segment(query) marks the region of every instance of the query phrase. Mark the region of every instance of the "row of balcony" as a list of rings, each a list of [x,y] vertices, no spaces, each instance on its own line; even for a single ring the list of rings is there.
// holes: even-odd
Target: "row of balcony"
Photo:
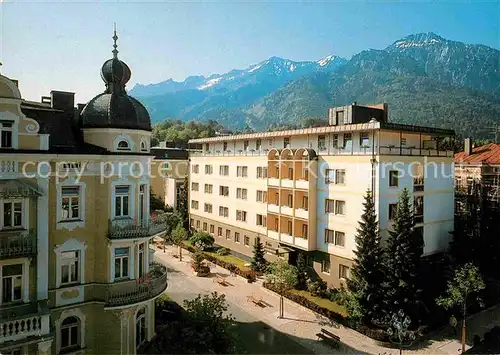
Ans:
[[[24,230],[12,230],[8,231],[0,231],[0,259],[26,257],[34,256],[37,252],[37,242],[35,233]]]
[[[164,292],[168,285],[167,274],[167,268],[162,264],[156,262],[150,263],[150,268],[148,272],[144,277],[134,280],[130,280],[119,282],[117,282],[107,285],[106,296],[106,307],[116,307],[133,304],[151,299],[159,295]]]
[[[269,203],[267,207],[268,212],[279,214],[287,215],[291,217],[293,216],[304,219],[308,219],[309,217],[309,212],[307,209],[301,208],[294,208],[287,206],[281,206],[274,204]]]
[[[295,237],[285,232],[280,232],[272,230],[268,230],[267,233],[267,237],[274,240],[291,245],[297,246],[307,250],[309,249],[309,243],[307,238],[299,237]]]
[[[45,303],[42,307],[41,303],[29,303],[7,309],[0,312],[0,344],[17,341],[29,337],[41,337],[50,333],[50,314]]]
[[[310,183],[308,180],[302,180],[304,179],[296,180],[286,179],[284,178],[282,179],[271,177],[269,178],[268,179],[268,186],[279,187],[291,188],[304,189],[309,189]]]

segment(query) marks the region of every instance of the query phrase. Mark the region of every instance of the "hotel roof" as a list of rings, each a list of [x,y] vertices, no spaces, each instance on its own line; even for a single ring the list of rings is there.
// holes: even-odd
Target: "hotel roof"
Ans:
[[[264,138],[271,137],[292,136],[297,135],[320,134],[324,133],[341,132],[380,130],[390,130],[388,131],[423,133],[444,136],[454,136],[455,134],[454,130],[436,128],[392,123],[386,123],[375,121],[374,122],[351,124],[332,126],[325,126],[290,130],[267,132],[263,132],[225,136],[194,139],[189,140],[190,144],[214,142]]]
[[[481,164],[496,165],[500,165],[500,144],[491,143],[489,144],[473,148],[472,153],[470,155],[465,152],[461,152],[456,154],[454,158],[455,163],[464,164]]]

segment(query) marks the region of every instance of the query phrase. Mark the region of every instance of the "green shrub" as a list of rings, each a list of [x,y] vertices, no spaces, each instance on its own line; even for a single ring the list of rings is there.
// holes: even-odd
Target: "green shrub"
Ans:
[[[326,296],[327,286],[326,282],[321,279],[316,279],[318,280],[313,281],[308,284],[308,291],[314,296],[320,297],[324,298]]]
[[[193,245],[200,250],[204,251],[209,249],[213,247],[213,244],[215,240],[214,237],[209,234],[205,232],[200,232],[198,231],[193,234],[189,240],[192,245]]]
[[[331,301],[337,303],[339,303],[340,298],[339,290],[335,288],[329,288],[326,293],[326,297]]]
[[[199,272],[198,271],[202,265],[203,260],[205,259],[205,255],[201,252],[200,253],[199,251],[192,254],[191,259],[192,259],[191,264],[192,267],[195,272]]]
[[[230,253],[230,249],[228,248],[222,247],[217,250],[217,254],[222,256],[229,255]]]

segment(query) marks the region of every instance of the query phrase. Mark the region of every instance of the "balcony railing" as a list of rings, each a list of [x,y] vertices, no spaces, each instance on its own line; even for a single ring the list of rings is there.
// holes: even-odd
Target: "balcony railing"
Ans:
[[[150,265],[149,273],[143,278],[109,284],[106,293],[106,307],[115,307],[133,304],[145,301],[153,298],[164,292],[167,287],[167,268],[163,265],[155,262]]]
[[[36,254],[37,250],[36,245],[36,236],[33,232],[29,232],[25,230],[11,231],[7,231],[3,230],[5,231],[0,231],[0,259],[23,257],[28,257]]]
[[[0,344],[7,342],[16,341],[29,337],[46,335],[50,333],[50,315],[48,311],[35,303],[25,304],[15,307],[9,308],[0,312]]]
[[[167,228],[167,216],[165,215],[150,217],[149,222],[144,224],[131,219],[117,220],[109,220],[109,230],[108,235],[110,239],[126,239],[153,236],[166,230]]]

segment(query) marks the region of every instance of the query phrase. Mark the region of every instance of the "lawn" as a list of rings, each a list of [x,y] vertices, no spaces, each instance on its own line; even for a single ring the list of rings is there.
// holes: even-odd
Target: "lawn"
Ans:
[[[346,309],[342,306],[325,298],[315,297],[317,296],[312,296],[308,291],[302,290],[297,290],[293,289],[289,292],[305,297],[310,301],[322,307],[332,311],[341,315],[345,317],[347,317],[347,313]]]
[[[232,255],[220,255],[215,252],[207,251],[203,251],[203,253],[210,255],[218,259],[227,263],[230,263],[234,265],[243,271],[250,271],[251,269],[247,266],[244,265],[249,262]],[[193,246],[189,241],[185,241],[184,244],[193,247]]]

